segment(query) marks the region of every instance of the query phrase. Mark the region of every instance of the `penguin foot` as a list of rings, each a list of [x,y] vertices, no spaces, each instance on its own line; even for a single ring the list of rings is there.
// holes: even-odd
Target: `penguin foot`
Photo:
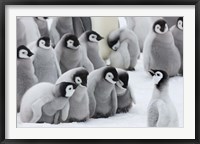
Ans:
[[[112,115],[110,113],[104,114],[100,113],[96,113],[93,117],[94,118],[108,118],[108,117]]]
[[[72,122],[84,122],[88,120],[87,116],[86,118],[81,119],[71,118],[67,121],[71,123]]]
[[[130,67],[126,70],[131,71],[135,71],[135,68],[131,67]]]
[[[129,112],[130,109],[132,105],[128,105],[130,106],[127,106],[123,108],[119,108],[117,109],[117,113],[125,113]]]

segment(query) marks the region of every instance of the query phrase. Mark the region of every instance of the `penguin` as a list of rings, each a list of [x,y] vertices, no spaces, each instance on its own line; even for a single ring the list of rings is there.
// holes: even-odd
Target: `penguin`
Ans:
[[[37,40],[35,56],[33,62],[33,63],[35,70],[35,74],[37,77],[39,82],[46,82],[55,83],[58,78],[61,74],[60,66],[59,65],[54,49],[51,47],[50,42],[50,38],[48,37],[42,37]]]
[[[41,37],[45,37],[43,36],[48,37],[49,37],[49,33],[47,21],[48,17],[34,17],[34,19],[38,27]]]
[[[181,66],[181,58],[178,50],[176,46],[175,47],[174,39],[172,34],[169,30],[168,26],[165,20],[161,19],[159,19],[153,24],[152,29],[149,33],[145,41],[144,46],[143,56],[144,64],[144,68],[147,72],[151,69],[158,69],[163,70],[167,72],[169,76],[176,76],[178,73]]]
[[[128,73],[124,70],[120,69],[117,69],[118,74],[119,78],[119,80],[115,85],[115,87],[117,95],[117,102],[118,104],[117,113],[124,113],[128,112],[131,108],[133,103],[135,103],[136,105],[134,94],[129,84],[129,77]]]
[[[176,25],[175,25],[170,28],[170,32],[171,31],[174,38],[174,40],[175,44],[178,49],[181,56],[181,67],[179,71],[180,74],[183,75],[183,17],[179,17],[177,20]]]
[[[159,17],[135,17],[127,16],[129,17],[125,17],[127,24],[128,29],[132,30],[137,36],[138,38],[139,43],[140,51],[143,52],[143,48],[144,42],[146,38],[147,35],[151,29],[151,25],[157,20],[161,18]]]
[[[92,31],[87,31],[83,33],[79,38],[79,40],[83,49],[86,49],[87,53],[87,55],[89,59],[92,63],[94,67],[94,69],[97,69],[101,67],[106,66],[106,65],[104,61],[101,57],[99,53],[99,41],[100,41],[104,38],[97,33],[98,32]]]
[[[82,67],[86,68],[89,72],[93,70],[94,69],[93,65],[89,59],[88,59],[86,51],[82,48],[78,39],[75,35],[69,34],[65,34],[58,43],[55,48],[57,58],[60,65],[61,71],[63,73],[64,73],[69,70],[78,67]]]
[[[116,82],[119,80],[118,74],[115,68],[114,67],[106,66],[101,68],[100,68],[93,71],[89,74],[88,79],[88,86],[87,84],[88,90],[89,99],[90,105],[89,103],[90,111],[90,117],[97,118],[107,118],[107,117],[115,115],[115,114],[117,110],[117,96],[116,92],[115,87]]]
[[[22,45],[17,48],[17,112],[19,112],[20,108],[21,100],[24,94],[27,90],[38,82],[38,80],[34,73],[34,68],[32,62],[30,58],[33,54],[26,46]]]
[[[140,55],[140,50],[138,41],[137,37],[134,33],[134,32],[126,28],[122,28],[124,29],[117,29],[109,34],[108,39],[107,39],[109,47],[113,50],[112,51],[110,55],[110,65],[115,67],[120,68],[127,70],[135,70],[135,66]]]
[[[176,109],[174,106],[173,102],[172,102],[168,93],[168,81],[169,79],[168,75],[165,71],[161,70],[151,70],[149,71],[153,78],[155,85],[153,92],[152,97],[148,106],[148,117],[147,115],[148,122],[148,126],[151,127],[178,127],[178,118],[177,114]]]
[[[60,85],[55,85],[50,83],[44,82],[40,82],[42,83],[37,84],[32,87],[25,93],[21,103],[20,116],[21,121],[25,123],[39,123],[43,122],[50,123],[57,123],[55,115],[57,111],[62,110],[61,114],[64,121],[67,117],[67,115],[69,107],[68,102],[67,103],[69,97],[72,96],[77,86],[76,84],[69,82],[65,82],[58,84]]]
[[[88,72],[85,68],[81,67],[79,67],[70,70],[61,75],[57,81],[56,80],[56,84],[67,81],[75,83],[78,85],[74,93],[69,99],[69,105],[70,105],[68,117],[66,121],[60,120],[62,122],[83,122],[88,120],[89,118],[89,98],[87,90],[87,77],[89,73]]]

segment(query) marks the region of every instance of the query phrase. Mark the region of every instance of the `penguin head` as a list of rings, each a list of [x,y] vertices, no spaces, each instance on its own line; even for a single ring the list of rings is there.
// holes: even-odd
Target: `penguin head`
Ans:
[[[127,88],[128,86],[129,76],[127,72],[123,72],[123,73],[118,74],[119,78],[119,81],[115,84],[118,86],[122,86],[120,87]]]
[[[109,38],[107,41],[108,45],[112,50],[117,51],[118,47],[119,49],[120,44],[119,37],[115,37],[117,38],[110,40]]]
[[[88,31],[86,34],[87,39],[89,42],[93,42],[97,43],[99,41],[103,39],[104,38],[97,33],[98,32],[92,31]]]
[[[117,71],[114,67],[107,66],[104,70],[103,74],[105,75],[103,75],[105,80],[112,84],[115,84],[119,79]]]
[[[58,85],[60,85],[59,90],[62,97],[64,97],[68,98],[72,96],[75,91],[75,89],[76,89],[78,85],[74,83],[70,82],[63,82]]]
[[[178,29],[183,30],[183,17],[179,17],[177,20],[177,21],[176,25]]]
[[[169,29],[166,21],[162,19],[160,19],[156,21],[153,26],[153,31],[157,34],[165,34]]]
[[[76,72],[73,76],[73,80],[77,85],[81,85],[86,87],[87,85],[87,77],[89,73],[87,70],[83,69],[81,70]]]
[[[38,39],[37,44],[38,47],[44,49],[50,49],[51,47],[50,42],[50,38],[48,37],[42,37]]]
[[[66,35],[64,42],[64,46],[67,48],[72,49],[78,49],[78,48],[80,44],[80,43],[78,39],[75,35],[69,34],[70,35]]]
[[[166,72],[162,70],[151,70],[149,71],[150,73],[153,77],[154,82],[156,86],[158,89],[162,88],[163,85],[167,82],[169,77],[168,76],[167,72]]]
[[[29,58],[34,54],[30,51],[31,50],[26,47],[27,46],[22,45],[18,47],[17,50],[17,58],[20,59],[25,59]]]
[[[118,95],[123,95],[126,91],[128,86],[129,76],[127,72],[122,72],[120,73],[118,72],[119,79],[116,83],[116,91]]]

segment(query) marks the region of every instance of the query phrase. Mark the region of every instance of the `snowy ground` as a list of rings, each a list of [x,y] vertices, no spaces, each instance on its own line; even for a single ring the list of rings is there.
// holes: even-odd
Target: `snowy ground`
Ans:
[[[136,66],[136,71],[132,72],[129,72],[130,80],[130,84],[134,91],[135,96],[136,100],[136,105],[133,105],[132,109],[127,113],[123,114],[116,114],[115,116],[107,118],[94,119],[90,119],[86,122],[76,123],[78,122],[68,123],[64,123],[56,125],[48,124],[39,124],[27,123],[23,123],[20,121],[19,114],[17,116],[17,127],[71,127],[146,127],[147,125],[146,121],[147,117],[147,112],[146,114],[148,104],[152,95],[153,85],[151,77],[144,71],[143,66],[143,61],[142,56],[141,56]],[[179,119],[179,127],[183,127],[183,77],[182,77],[176,76],[178,77],[170,78],[169,83],[169,93],[172,100],[177,110],[178,115]]]

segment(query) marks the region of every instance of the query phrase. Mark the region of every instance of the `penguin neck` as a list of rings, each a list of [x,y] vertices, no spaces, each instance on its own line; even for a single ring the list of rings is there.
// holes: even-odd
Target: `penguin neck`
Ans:
[[[174,39],[181,41],[183,41],[183,31],[176,27],[177,28],[174,28],[173,32],[172,32],[174,36]]]
[[[156,34],[155,40],[160,42],[170,44],[174,42],[172,34],[169,30],[168,32],[167,32],[164,34]]]
[[[74,101],[81,102],[82,100],[86,95],[85,95],[87,91],[87,87],[83,86],[78,86],[75,91],[73,95],[70,97],[70,101],[73,100]]]
[[[155,86],[154,89],[154,90],[153,94],[152,99],[161,99],[159,98],[164,99],[165,99],[169,98],[168,93],[168,84],[167,81],[165,85],[164,83],[164,85],[159,87]]]

